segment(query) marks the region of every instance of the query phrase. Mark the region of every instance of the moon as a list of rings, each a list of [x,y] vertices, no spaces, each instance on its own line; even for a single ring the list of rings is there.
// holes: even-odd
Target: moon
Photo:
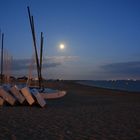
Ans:
[[[64,50],[65,49],[65,45],[64,44],[60,44],[59,48],[61,49],[59,50]]]

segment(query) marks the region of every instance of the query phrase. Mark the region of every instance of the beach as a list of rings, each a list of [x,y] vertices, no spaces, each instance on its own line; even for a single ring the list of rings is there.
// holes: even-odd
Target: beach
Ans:
[[[105,89],[101,88],[92,87],[78,84],[72,81],[58,81],[56,82],[50,82],[46,83],[46,87],[51,87],[55,89],[66,90],[68,95],[60,99],[50,100],[46,100],[47,104],[45,108],[41,108],[37,105],[29,106],[11,106],[7,105],[0,107],[0,140],[49,140],[140,140],[140,93],[129,92]]]

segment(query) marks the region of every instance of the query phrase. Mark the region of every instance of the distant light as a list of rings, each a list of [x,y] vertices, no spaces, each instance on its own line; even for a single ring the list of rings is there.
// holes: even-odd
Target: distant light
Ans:
[[[62,50],[65,48],[64,44],[60,44],[59,48]]]

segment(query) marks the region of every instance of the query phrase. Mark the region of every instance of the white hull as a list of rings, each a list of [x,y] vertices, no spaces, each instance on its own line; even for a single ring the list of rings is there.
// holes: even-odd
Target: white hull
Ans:
[[[32,89],[31,92],[36,99],[37,103],[42,107],[45,107],[46,103],[46,102],[42,96],[40,94],[37,89]]]
[[[2,99],[4,100],[10,104],[10,105],[14,105],[16,101],[16,99],[5,90],[1,87],[0,88],[0,97],[4,98]],[[2,102],[1,104],[3,104]]]
[[[25,87],[21,89],[21,92],[29,104],[30,105],[32,105],[35,101],[32,96],[28,87]]]
[[[36,102],[42,107],[46,106],[46,101],[44,100],[53,99],[58,99],[64,97],[66,95],[66,91],[61,91],[47,88],[43,89],[43,91],[37,88],[38,87],[34,88],[29,88],[26,86],[19,88],[17,86],[9,87],[6,86],[4,90],[2,86],[1,88],[0,86],[0,106],[2,106],[3,105],[5,101],[9,103],[10,105],[14,105],[17,100],[22,105],[25,100],[27,101],[29,105],[31,105]],[[10,93],[8,92],[9,90],[10,92]]]
[[[14,86],[10,88],[10,90],[13,95],[18,101],[21,105],[25,100],[24,96],[22,95],[16,86]]]
[[[43,98],[46,99],[56,99],[64,97],[66,95],[66,91],[55,91],[57,92],[49,93],[40,93]]]
[[[4,99],[0,97],[0,105],[1,107],[4,103]]]

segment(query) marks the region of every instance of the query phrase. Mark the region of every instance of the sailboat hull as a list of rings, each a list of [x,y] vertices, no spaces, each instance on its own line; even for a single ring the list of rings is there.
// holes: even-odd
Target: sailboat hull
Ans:
[[[57,91],[53,93],[40,93],[41,96],[45,99],[56,99],[64,97],[66,95],[66,91]]]

